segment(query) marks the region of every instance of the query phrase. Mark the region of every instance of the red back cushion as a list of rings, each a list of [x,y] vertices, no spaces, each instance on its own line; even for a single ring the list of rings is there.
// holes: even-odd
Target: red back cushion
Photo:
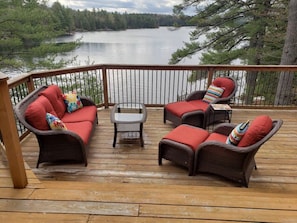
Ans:
[[[37,99],[28,106],[25,112],[25,117],[26,121],[30,124],[35,128],[41,130],[49,130],[49,126],[46,120],[46,112],[51,113],[54,115],[56,114],[51,104],[47,98],[43,96],[39,96]]]
[[[50,85],[50,86],[40,93],[40,95],[42,95],[46,97],[51,103],[56,113],[57,117],[61,119],[63,117],[66,110],[66,106],[64,102],[63,95],[63,94],[60,88],[56,85]]]
[[[266,115],[263,115],[256,117],[252,122],[244,135],[240,141],[238,145],[240,147],[244,147],[249,146],[257,142],[267,135],[270,131],[272,128],[272,121],[270,117]]]
[[[219,77],[215,79],[212,84],[216,86],[224,89],[224,91],[221,97],[222,98],[227,97],[234,91],[235,85],[232,79],[224,77]]]

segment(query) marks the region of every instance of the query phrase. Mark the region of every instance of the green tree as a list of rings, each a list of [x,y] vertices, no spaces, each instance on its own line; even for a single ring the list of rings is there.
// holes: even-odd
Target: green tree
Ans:
[[[177,50],[172,55],[170,63],[177,63],[186,57],[190,57],[202,51],[201,64],[230,64],[237,59],[241,60],[244,64],[254,65],[275,64],[279,64],[284,41],[284,36],[287,18],[287,10],[288,0],[223,0],[217,1],[195,0],[184,0],[182,4],[175,6],[174,12],[183,16],[183,12],[190,7],[196,7],[197,13],[192,20],[196,25],[196,29],[190,34],[190,42],[185,44],[183,48]],[[268,77],[256,72],[249,72],[246,76],[246,82],[247,90],[245,94],[245,100],[248,104],[252,103],[253,97],[255,91],[265,93],[261,90],[255,88],[258,81],[267,81]],[[278,85],[275,82],[274,86]]]
[[[246,1],[230,0],[210,1],[204,0],[184,0],[182,4],[175,6],[174,12],[182,16],[184,11],[191,7],[195,7],[197,11],[191,22],[196,24],[196,28],[190,35],[191,42],[185,44],[183,48],[177,50],[172,56],[170,63],[177,63],[186,57],[189,57],[199,52],[202,52],[201,63],[220,64],[228,64],[237,59],[241,59],[246,64],[279,64],[282,49],[284,41],[284,32],[286,24],[288,0],[244,0]]]
[[[56,26],[58,30],[63,31],[66,33],[71,34],[73,31],[74,33],[75,28],[73,16],[73,10],[66,8],[59,3],[60,2],[56,2],[52,4],[51,10],[52,12],[55,17]]]
[[[44,3],[40,4],[37,0],[23,1],[8,1],[1,1],[0,14],[0,68],[2,69],[6,68],[18,70],[25,72],[36,69],[51,68],[58,68],[64,65],[70,61],[57,61],[56,58],[59,53],[70,51],[79,45],[75,42],[65,44],[56,42],[56,37],[64,34],[64,30],[60,30],[59,24],[55,23],[57,16],[56,18]]]
[[[282,53],[281,61],[281,65],[297,65],[297,0],[290,0],[289,7],[288,21],[286,33],[285,44]],[[278,83],[275,101],[275,105],[288,105],[292,103],[292,101],[297,100],[297,98],[291,98],[291,94],[296,88],[297,83],[293,83],[294,77],[294,72],[281,72]],[[295,76],[296,78],[296,73]]]

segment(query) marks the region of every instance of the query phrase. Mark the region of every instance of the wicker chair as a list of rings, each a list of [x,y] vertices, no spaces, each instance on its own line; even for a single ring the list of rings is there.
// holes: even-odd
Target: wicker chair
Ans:
[[[223,93],[220,97],[209,103],[205,102],[203,99],[207,91],[207,90],[196,91],[191,93],[184,101],[180,101],[167,104],[164,108],[163,122],[166,123],[166,120],[170,121],[176,126],[183,124],[187,124],[199,127],[204,128],[212,122],[216,122],[222,120],[224,120],[226,116],[225,112],[220,113],[216,113],[215,118],[211,116],[210,104],[229,104],[231,99],[235,95],[237,88],[237,82],[233,78],[229,77],[217,77],[211,84],[225,89]]]
[[[220,142],[216,141],[209,141],[202,143],[199,147],[195,156],[195,166],[194,168],[196,173],[209,173],[218,175],[239,183],[244,186],[248,187],[250,177],[252,173],[253,169],[257,169],[256,164],[254,157],[261,146],[273,136],[280,128],[283,122],[282,120],[274,120],[272,123],[272,128],[262,139],[251,145],[244,147],[235,146]],[[235,126],[232,124],[227,123],[219,125],[215,130],[214,133],[221,134],[227,136],[232,131]]]
[[[246,133],[247,135],[242,138],[243,146],[226,144],[226,140],[228,136],[237,125],[226,123],[219,124],[213,132],[209,133],[203,129],[183,124],[174,129],[161,140],[159,144],[159,165],[161,165],[163,158],[171,161],[177,164],[188,168],[190,176],[199,173],[209,173],[221,176],[241,184],[246,187],[248,187],[250,177],[253,169],[256,169],[255,156],[260,147],[274,135],[280,128],[283,122],[282,120],[276,120],[272,121],[269,117],[270,121],[270,125],[266,131],[265,135],[260,132],[261,127],[257,126],[255,121],[253,126],[253,122]],[[263,119],[263,116],[259,116],[256,120]],[[249,136],[253,136],[254,140],[250,140]],[[254,130],[258,131],[255,135]]]

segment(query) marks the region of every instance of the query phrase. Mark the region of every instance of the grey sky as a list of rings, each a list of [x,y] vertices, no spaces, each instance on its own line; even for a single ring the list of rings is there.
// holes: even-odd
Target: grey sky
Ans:
[[[102,9],[111,12],[117,12],[124,13],[122,12],[133,13],[149,13],[168,14],[172,14],[172,10],[175,5],[180,4],[183,0],[49,0],[50,3],[57,1],[66,7],[83,10],[86,9]]]

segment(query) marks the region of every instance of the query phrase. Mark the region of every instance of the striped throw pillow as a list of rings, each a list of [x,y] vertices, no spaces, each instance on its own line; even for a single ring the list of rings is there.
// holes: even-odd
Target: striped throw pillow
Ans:
[[[215,85],[210,85],[203,99],[204,102],[210,103],[217,99],[218,98],[220,98],[224,91],[224,89],[219,87],[213,86]]]
[[[240,141],[242,137],[243,137],[249,126],[249,120],[236,126],[229,135],[226,141],[226,144],[238,145],[238,144]]]

